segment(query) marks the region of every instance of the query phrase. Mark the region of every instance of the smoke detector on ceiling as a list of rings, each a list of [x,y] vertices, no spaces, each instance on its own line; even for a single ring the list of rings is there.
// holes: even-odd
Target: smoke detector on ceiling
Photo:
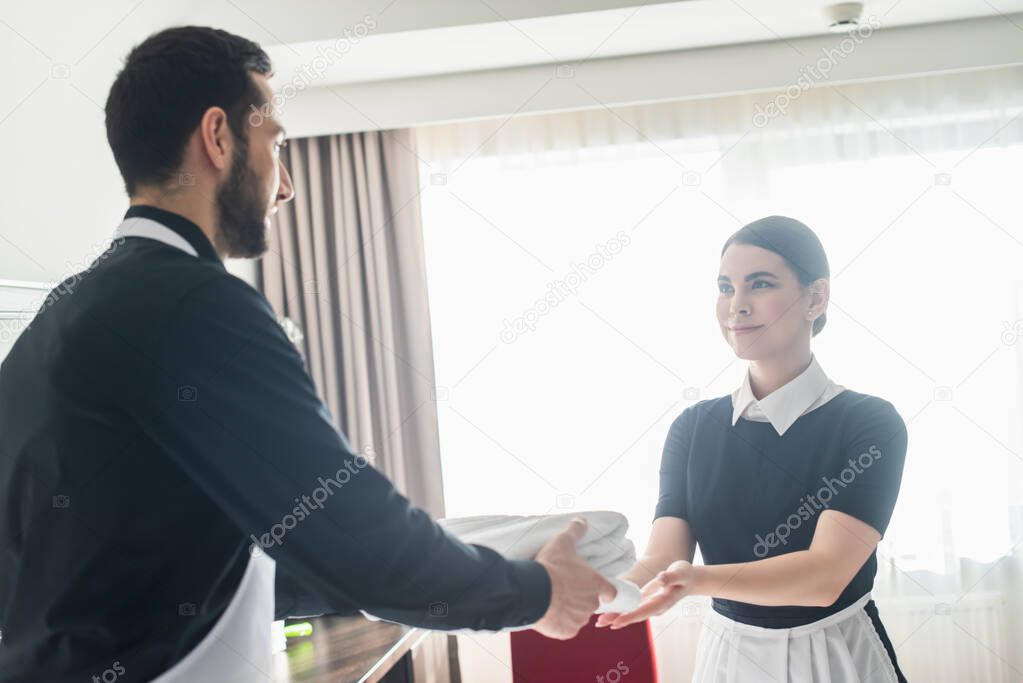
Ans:
[[[828,23],[829,30],[836,33],[840,33],[847,32],[854,29],[858,26],[863,9],[863,3],[859,2],[845,2],[828,5],[824,9],[824,15]]]

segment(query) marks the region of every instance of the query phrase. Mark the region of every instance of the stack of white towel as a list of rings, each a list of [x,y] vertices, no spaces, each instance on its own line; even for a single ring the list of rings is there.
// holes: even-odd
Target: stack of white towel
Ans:
[[[596,613],[630,611],[639,606],[641,600],[639,588],[630,582],[618,579],[618,575],[628,570],[634,565],[636,558],[635,546],[625,535],[628,529],[628,522],[624,515],[611,511],[585,511],[587,512],[531,516],[490,515],[442,519],[437,523],[465,543],[482,545],[493,549],[510,559],[532,559],[549,539],[566,528],[574,517],[584,517],[587,522],[587,531],[577,544],[577,551],[584,560],[614,584],[619,591],[614,601],[601,604]]]
[[[617,594],[613,601],[601,603],[595,613],[612,612],[626,612],[636,609],[641,601],[640,589],[634,584],[616,577],[632,567],[636,559],[634,544],[625,537],[629,522],[622,514],[611,511],[586,511],[551,515],[524,516],[490,515],[443,519],[437,521],[444,529],[465,543],[489,547],[509,559],[519,560],[532,559],[548,540],[566,528],[574,517],[584,517],[587,521],[587,529],[582,539],[577,542],[577,551],[586,562],[616,586]],[[380,620],[373,615],[363,611],[364,616],[372,620]],[[509,631],[527,629],[531,626],[503,629]]]

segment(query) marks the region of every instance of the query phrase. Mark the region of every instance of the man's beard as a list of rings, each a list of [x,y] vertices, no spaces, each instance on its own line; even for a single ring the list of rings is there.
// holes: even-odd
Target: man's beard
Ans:
[[[233,157],[231,170],[224,184],[218,191],[216,196],[218,212],[219,232],[223,243],[222,248],[227,256],[238,258],[253,258],[262,255],[267,249],[266,229],[265,225],[266,203],[261,201],[257,194],[260,183],[256,175],[249,166],[247,143],[236,147]]]

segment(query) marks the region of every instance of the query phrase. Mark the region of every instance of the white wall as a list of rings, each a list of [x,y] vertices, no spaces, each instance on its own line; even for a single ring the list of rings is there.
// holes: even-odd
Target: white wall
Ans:
[[[130,47],[161,27],[187,23],[196,17],[197,0],[162,4],[130,2],[100,3],[87,6],[69,2],[4,1],[0,6],[0,134],[4,146],[0,177],[5,202],[0,230],[0,279],[52,282],[89,264],[106,246],[129,203],[106,140],[103,108],[109,87]],[[213,22],[230,29],[253,31],[252,23],[234,9],[236,16],[209,17]],[[215,3],[221,12],[230,3]]]

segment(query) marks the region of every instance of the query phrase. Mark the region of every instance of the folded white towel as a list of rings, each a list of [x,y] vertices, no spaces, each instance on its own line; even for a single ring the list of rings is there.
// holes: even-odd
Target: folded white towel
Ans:
[[[615,584],[618,594],[612,602],[602,603],[596,612],[628,612],[639,606],[641,600],[639,588],[635,584],[615,578],[632,567],[636,559],[634,545],[625,535],[629,524],[624,515],[613,511],[585,511],[577,513],[531,516],[491,515],[442,519],[437,522],[462,542],[486,546],[495,550],[510,559],[532,559],[548,540],[567,526],[574,517],[581,516],[587,520],[587,531],[577,544],[577,551],[587,563]]]

